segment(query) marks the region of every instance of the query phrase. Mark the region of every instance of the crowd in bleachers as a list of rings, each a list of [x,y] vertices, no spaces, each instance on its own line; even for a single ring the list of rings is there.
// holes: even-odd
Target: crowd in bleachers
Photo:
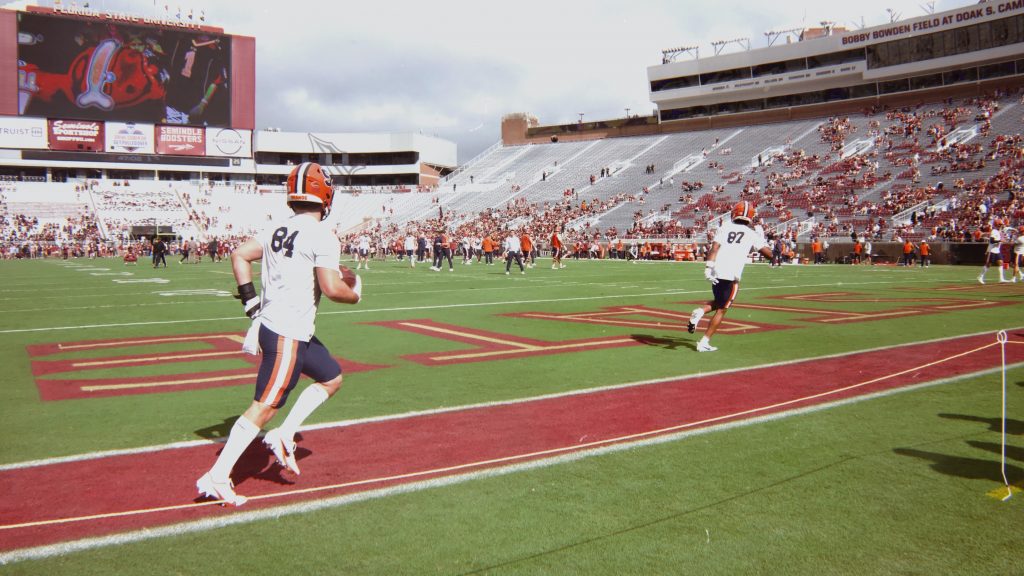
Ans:
[[[973,241],[981,228],[994,218],[1021,223],[1020,189],[1024,158],[1019,94],[1004,94],[895,109],[873,108],[858,116],[832,117],[816,123],[761,127],[725,146],[731,135],[727,131],[543,145],[522,149],[499,148],[441,187],[340,187],[335,211],[354,218],[333,218],[346,241],[368,232],[386,246],[411,231],[430,235],[443,227],[452,237],[477,237],[517,229],[545,239],[555,229],[565,228],[568,242],[592,243],[593,239],[671,237],[702,239],[738,199],[754,201],[767,229],[785,237],[863,237],[879,240],[927,237],[938,239]],[[128,181],[88,180],[73,184],[83,213],[56,223],[29,213],[5,214],[0,232],[6,254],[12,242],[88,243],[103,236],[120,240],[138,225],[170,226],[183,236],[237,238],[251,235],[284,205],[281,187],[262,187],[250,182],[157,184]],[[409,191],[430,192],[421,202],[405,202]],[[759,140],[759,148],[742,141]]]

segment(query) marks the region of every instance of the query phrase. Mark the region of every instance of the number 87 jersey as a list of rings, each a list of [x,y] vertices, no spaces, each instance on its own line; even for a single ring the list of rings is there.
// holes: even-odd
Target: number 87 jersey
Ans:
[[[260,233],[259,238],[263,251],[261,314],[262,323],[277,334],[300,341],[308,341],[313,337],[316,313],[320,298],[320,291],[316,281],[315,267],[324,267],[336,272],[340,258],[340,243],[332,231],[313,214],[301,213],[284,220],[276,220]]]
[[[748,256],[751,250],[760,250],[768,245],[762,234],[746,225],[733,222],[726,222],[721,226],[716,234],[715,241],[718,247],[715,263],[716,277],[723,280],[740,280],[744,266],[749,260]]]

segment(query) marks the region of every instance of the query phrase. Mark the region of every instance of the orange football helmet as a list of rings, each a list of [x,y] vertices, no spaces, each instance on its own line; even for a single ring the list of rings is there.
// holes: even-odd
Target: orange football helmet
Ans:
[[[306,162],[295,167],[288,176],[287,185],[287,202],[307,202],[321,205],[321,221],[328,216],[331,207],[334,193],[330,177],[318,163]]]
[[[747,201],[741,201],[734,206],[731,213],[731,217],[733,221],[739,221],[749,225],[751,225],[756,215],[756,211],[754,205]]]

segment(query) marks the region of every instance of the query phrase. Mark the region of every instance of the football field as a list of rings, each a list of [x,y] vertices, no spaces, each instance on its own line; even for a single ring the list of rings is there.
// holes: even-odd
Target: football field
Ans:
[[[1019,572],[1024,472],[1024,284],[977,284],[975,267],[748,266],[734,307],[712,342],[719,351],[699,354],[686,326],[690,310],[711,296],[701,263],[573,261],[556,271],[545,258],[525,274],[477,264],[439,272],[390,260],[363,272],[363,301],[353,306],[322,302],[316,334],[339,360],[346,374],[341,391],[313,414],[299,438],[300,477],[282,470],[256,441],[235,468],[236,490],[251,500],[239,509],[196,498],[194,481],[211,466],[233,421],[250,403],[258,358],[239,351],[248,323],[237,300],[229,262],[179,265],[174,257],[167,269],[124,265],[118,260],[0,261],[0,384],[5,392],[0,453],[0,574],[85,574],[349,573],[358,574],[1010,574]],[[1007,399],[1005,474],[1015,495],[1004,501],[1001,401],[1004,367]]]

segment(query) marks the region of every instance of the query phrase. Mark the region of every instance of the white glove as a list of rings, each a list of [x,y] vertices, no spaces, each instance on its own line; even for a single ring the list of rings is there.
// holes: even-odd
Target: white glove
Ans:
[[[715,267],[713,262],[706,264],[704,275],[705,277],[712,285],[716,285],[718,282],[716,275]]]
[[[358,298],[357,303],[361,298],[362,284],[360,275],[356,275],[355,285],[352,289],[356,294]]]
[[[243,352],[252,355],[257,355],[260,353],[259,338],[259,334],[261,322],[258,316],[252,320],[252,322],[246,334],[242,348]]]

